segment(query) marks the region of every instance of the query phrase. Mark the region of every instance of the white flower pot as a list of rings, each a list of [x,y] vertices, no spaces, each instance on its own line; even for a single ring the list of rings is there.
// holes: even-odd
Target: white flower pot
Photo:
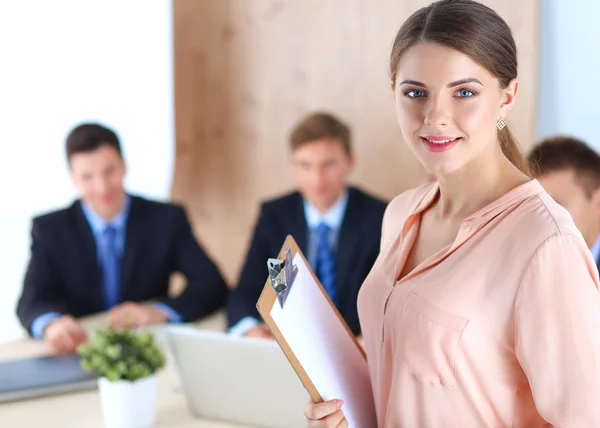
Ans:
[[[98,379],[99,392],[100,396],[102,412],[105,428],[144,428],[151,427],[155,424],[156,414],[156,377],[153,375],[146,378],[132,382],[122,380],[118,381],[112,382],[105,378]]]

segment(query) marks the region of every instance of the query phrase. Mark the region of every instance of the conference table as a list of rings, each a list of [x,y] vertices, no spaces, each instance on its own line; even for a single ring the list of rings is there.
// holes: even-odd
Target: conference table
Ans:
[[[97,390],[89,390],[4,403],[0,403],[0,427],[28,428],[33,427],[56,428],[103,428],[99,395]],[[168,346],[163,346],[167,359],[166,367],[157,374],[157,419],[156,428],[250,428],[248,426],[203,419],[193,416],[188,409],[185,397],[180,384],[178,373]],[[0,360],[7,360],[52,354],[50,350],[42,343],[29,338],[24,338],[0,345]],[[226,324],[224,313],[220,312],[197,323],[196,328],[224,332]],[[101,314],[83,319],[82,324],[89,332],[106,323],[106,314]],[[160,343],[160,331],[157,329],[157,338]]]

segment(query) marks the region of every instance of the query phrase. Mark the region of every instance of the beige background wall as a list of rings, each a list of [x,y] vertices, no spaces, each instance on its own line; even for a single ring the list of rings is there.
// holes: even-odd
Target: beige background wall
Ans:
[[[387,62],[393,39],[400,25],[413,11],[430,2],[422,0],[278,0],[174,0],[175,109],[176,113],[176,164],[171,198],[186,204],[198,237],[220,266],[230,283],[236,281],[257,215],[259,200],[272,197],[292,188],[293,184],[287,169],[287,137],[294,123],[306,113],[318,109],[334,112],[353,127],[358,164],[351,181],[387,199],[419,183],[420,167],[404,144],[396,121],[392,96],[388,81]],[[526,149],[535,138],[535,101],[537,68],[539,0],[489,0],[483,2],[499,12],[512,27],[520,53],[521,98],[508,121],[513,132]]]

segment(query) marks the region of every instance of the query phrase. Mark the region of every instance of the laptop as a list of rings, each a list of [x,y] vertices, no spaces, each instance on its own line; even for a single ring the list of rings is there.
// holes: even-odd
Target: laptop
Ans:
[[[57,356],[46,356],[12,360],[0,361],[0,402],[6,402],[49,395],[66,393],[85,390],[97,389],[97,381],[93,375],[83,370],[79,364],[79,357],[75,355],[59,355]]]
[[[275,341],[235,337],[223,333],[201,330],[187,326],[170,326],[167,333],[176,365],[179,371],[183,389],[191,412],[199,417],[233,423],[269,428],[305,427],[304,409],[310,397],[283,352]]]

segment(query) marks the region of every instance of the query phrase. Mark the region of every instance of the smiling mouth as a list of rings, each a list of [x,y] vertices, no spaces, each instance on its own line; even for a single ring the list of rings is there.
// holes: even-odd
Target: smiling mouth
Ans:
[[[438,153],[445,152],[452,149],[454,147],[461,141],[461,137],[452,138],[448,136],[429,136],[427,137],[420,137],[421,140],[425,148],[431,152]]]
[[[461,137],[458,137],[450,139],[443,139],[437,140],[439,139],[434,140],[424,137],[420,137],[424,140],[432,144],[436,144],[440,145],[450,143],[458,140]]]

